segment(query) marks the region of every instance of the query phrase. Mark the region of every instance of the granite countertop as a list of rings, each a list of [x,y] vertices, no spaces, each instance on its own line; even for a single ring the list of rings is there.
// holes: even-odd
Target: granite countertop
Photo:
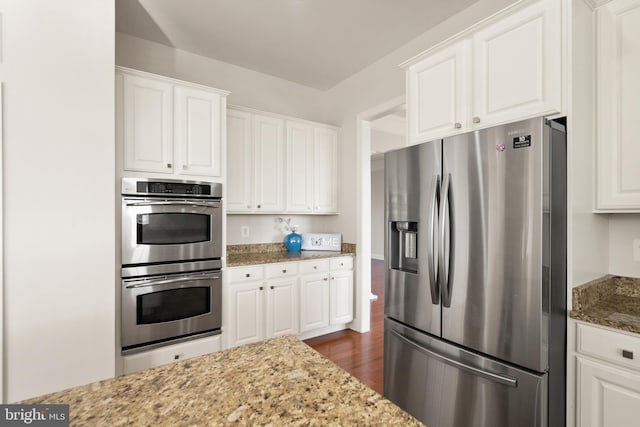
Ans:
[[[570,316],[575,319],[626,331],[640,333],[640,279],[622,277],[609,275],[577,287],[572,290],[573,301]]]
[[[313,251],[287,252],[283,243],[269,243],[267,244],[227,245],[227,267],[273,263],[294,261],[310,259],[335,257],[344,256],[355,256],[355,244],[343,243],[340,251]]]
[[[423,425],[398,407],[369,388],[295,337],[285,336],[190,359],[140,372],[58,392],[21,402],[23,404],[70,404],[70,426],[111,426],[152,425],[156,426],[249,425],[342,425],[417,426]]]

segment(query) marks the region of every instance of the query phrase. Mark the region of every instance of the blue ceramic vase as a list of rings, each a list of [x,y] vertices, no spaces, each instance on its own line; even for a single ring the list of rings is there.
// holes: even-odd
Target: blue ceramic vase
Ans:
[[[286,249],[290,252],[298,252],[301,250],[302,242],[302,236],[293,231],[285,237],[284,242]]]

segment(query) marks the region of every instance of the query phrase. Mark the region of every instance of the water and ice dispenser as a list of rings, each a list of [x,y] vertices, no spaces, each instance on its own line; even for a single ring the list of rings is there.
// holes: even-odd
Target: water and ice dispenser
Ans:
[[[390,268],[406,272],[414,273],[418,273],[418,222],[401,221],[390,222],[389,239],[389,250]]]

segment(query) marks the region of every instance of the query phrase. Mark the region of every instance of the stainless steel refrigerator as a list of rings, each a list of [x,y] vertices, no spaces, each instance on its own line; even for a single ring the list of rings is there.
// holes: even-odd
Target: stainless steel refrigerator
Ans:
[[[564,426],[565,420],[566,299],[566,135],[564,118],[554,121],[537,118],[429,142],[387,153],[385,157],[385,208],[386,240],[384,371],[384,395],[430,427]]]

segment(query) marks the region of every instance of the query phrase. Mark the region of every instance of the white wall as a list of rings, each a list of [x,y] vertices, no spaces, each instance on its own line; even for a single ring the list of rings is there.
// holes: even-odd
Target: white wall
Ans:
[[[384,212],[384,157],[379,157],[371,160],[371,257],[377,259],[384,259],[384,237],[385,233]],[[372,137],[372,145],[373,143],[373,135]]]
[[[609,229],[610,233],[609,238],[609,272],[613,274],[640,278],[640,261],[634,259],[633,248],[634,239],[640,239],[640,214],[611,214],[609,217]]]
[[[340,119],[333,109],[328,107],[330,96],[324,92],[279,78],[188,52],[120,33],[116,33],[116,64],[231,91],[228,100],[229,104],[253,108],[267,112],[276,113],[329,124],[339,123]],[[264,243],[276,242],[282,240],[272,227],[277,216],[265,215],[256,215],[249,218],[245,215],[229,215],[227,227],[227,244]],[[303,231],[341,231],[327,226],[327,216],[313,216],[299,221]],[[250,238],[241,238],[240,225],[249,225],[251,229]]]
[[[285,236],[290,233],[278,219],[279,217],[286,219],[291,218],[291,223],[298,226],[297,233],[332,232],[340,232],[340,230],[330,229],[326,222],[326,218],[322,217],[306,215],[290,215],[286,214],[273,216],[271,215],[248,215],[228,215],[227,220],[227,244],[231,245],[255,243],[268,243],[283,242]],[[250,234],[249,237],[242,237],[241,232],[241,226],[248,226]],[[352,243],[344,240],[342,242]]]
[[[1,0],[2,26],[2,62],[0,66],[0,80],[4,81],[4,169],[5,269],[4,283],[5,335],[5,400],[11,402],[110,377],[114,375],[114,286],[115,282],[114,207],[114,3],[97,0],[60,0],[53,2],[38,0]]]
[[[371,153],[383,153],[387,151],[394,150],[406,146],[407,142],[406,136],[397,135],[382,131],[373,129],[371,132]]]

